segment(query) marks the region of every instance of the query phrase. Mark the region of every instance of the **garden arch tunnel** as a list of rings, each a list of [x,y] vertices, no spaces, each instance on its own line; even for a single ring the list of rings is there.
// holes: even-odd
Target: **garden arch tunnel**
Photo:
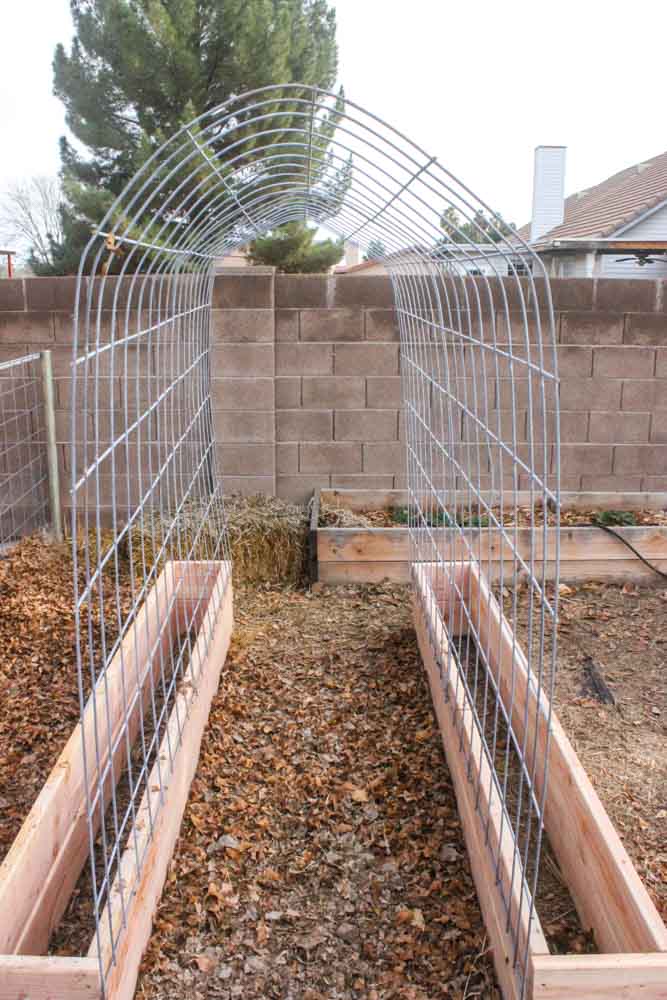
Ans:
[[[97,935],[94,951],[110,996],[119,977],[136,884],[148,862],[163,802],[191,721],[180,717],[173,732],[167,723],[178,708],[180,686],[201,640],[212,642],[229,579],[221,483],[215,468],[209,385],[209,322],[217,259],[283,223],[309,221],[343,239],[377,250],[391,279],[400,332],[412,564],[416,599],[429,614],[431,643],[442,679],[456,677],[455,695],[475,722],[473,743],[457,748],[464,760],[482,764],[474,790],[476,824],[506,935],[506,975],[522,995],[528,980],[529,939],[537,921],[532,900],[539,866],[546,773],[535,744],[549,728],[549,709],[531,732],[512,728],[518,702],[495,679],[489,645],[474,610],[494,547],[503,551],[495,593],[515,593],[519,578],[530,586],[528,662],[535,676],[534,704],[545,705],[553,685],[557,591],[546,593],[546,539],[538,527],[522,545],[504,519],[522,491],[531,502],[558,509],[558,410],[554,323],[548,281],[540,260],[525,243],[434,158],[375,116],[333,94],[295,84],[250,91],[199,117],[154,152],[113,205],[83,254],[78,281],[72,403],[72,494],[82,713],[87,689],[108,690],[120,656],[122,686],[115,715],[107,695],[96,703],[84,768]],[[121,587],[119,561],[124,551],[133,569],[130,595]],[[142,809],[148,818],[146,838],[127,837]],[[124,744],[127,795],[116,793]],[[500,620],[516,625],[516,601],[508,601]],[[489,836],[491,814],[499,816],[500,840]],[[101,644],[92,641],[94,615],[101,617]],[[204,658],[194,686],[207,684]]]

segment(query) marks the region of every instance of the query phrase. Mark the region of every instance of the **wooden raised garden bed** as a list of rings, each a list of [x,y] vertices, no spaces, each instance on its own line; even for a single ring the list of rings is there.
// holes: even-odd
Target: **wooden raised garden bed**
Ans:
[[[0,868],[0,1000],[90,1000],[104,996],[108,1000],[132,1000],[140,962],[178,832],[199,753],[201,737],[228,648],[232,625],[231,565],[222,563],[171,563],[164,568],[119,649],[87,703],[82,725],[76,726]],[[109,726],[117,733],[124,722],[124,675],[140,677],[144,698],[150,693],[149,678],[160,658],[158,651],[194,617],[200,629],[157,756],[167,760],[169,746],[178,746],[170,779],[164,784],[164,799],[152,829],[148,817],[156,811],[145,795],[139,807],[115,883],[111,888],[99,939],[94,935],[86,957],[46,956],[49,940],[63,914],[89,854],[83,750],[93,759],[95,704],[109,712]],[[126,740],[114,740],[113,773],[120,774],[126,761]],[[129,714],[130,735],[136,735],[139,722],[139,699]],[[146,851],[141,871],[136,870],[134,844]],[[121,920],[125,925],[112,957],[111,927],[116,937]],[[157,761],[148,779],[148,788],[158,787]],[[121,913],[120,882],[125,898],[125,912]],[[92,789],[97,778],[93,772],[87,776]]]
[[[333,584],[378,582],[384,580],[407,583],[410,579],[408,527],[333,527],[320,525],[320,515],[323,508],[341,507],[353,513],[404,510],[408,499],[406,491],[321,490],[314,496],[311,520],[311,576],[314,581]],[[566,525],[560,527],[560,579],[566,581],[601,579],[645,580],[655,578],[655,574],[619,539],[598,527]],[[628,526],[614,525],[613,530],[623,537],[647,560],[663,572],[667,572],[667,524]],[[512,555],[498,531],[484,530],[482,534],[482,557],[492,579],[499,574],[502,558],[511,559]],[[567,495],[563,499],[563,510],[578,506],[584,509],[610,510],[618,509],[618,496],[605,494]],[[652,499],[645,494],[619,496],[626,510],[647,510]],[[555,570],[556,528],[547,528],[547,575]],[[524,558],[529,556],[531,528],[518,527],[516,534],[519,551]],[[442,533],[443,542],[455,544],[459,529],[435,528],[435,533]],[[655,505],[657,519],[667,496],[657,493],[651,502]],[[473,526],[470,530],[471,537],[477,537],[479,529]],[[537,544],[541,545],[542,533],[537,531]],[[541,560],[541,548],[533,554]]]
[[[542,694],[538,704],[528,662],[503,617],[486,578],[475,563],[452,564],[450,585],[443,586],[441,573],[434,587],[428,563],[417,566],[413,599],[416,632],[453,781],[477,890],[492,948],[496,972],[505,1000],[633,1000],[638,997],[656,1000],[667,998],[667,930],[555,713],[551,716],[551,739],[547,742],[547,700]],[[551,955],[537,912],[529,923],[527,905],[512,897],[514,913],[522,914],[516,931],[519,950],[528,942],[525,982],[519,982],[512,968],[515,943],[508,934],[506,915],[500,901],[500,890],[519,892],[511,878],[517,864],[512,836],[502,814],[498,796],[490,798],[490,772],[469,695],[448,662],[449,639],[443,622],[450,621],[459,634],[466,629],[466,618],[458,603],[464,599],[475,634],[489,655],[489,666],[504,706],[515,705],[510,724],[520,745],[532,746],[539,760],[537,793],[542,794],[543,759],[548,751],[550,777],[546,786],[545,830],[584,927],[593,931],[600,954]]]

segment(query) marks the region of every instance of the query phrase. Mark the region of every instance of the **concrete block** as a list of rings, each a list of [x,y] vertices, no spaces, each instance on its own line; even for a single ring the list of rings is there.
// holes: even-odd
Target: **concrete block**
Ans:
[[[325,308],[328,304],[328,285],[329,279],[326,274],[308,275],[295,275],[277,274],[275,284],[276,306],[280,308]]]
[[[560,384],[560,400],[561,410],[599,410],[612,411],[620,408],[621,392],[621,381],[602,378],[566,378]]]
[[[330,477],[326,475],[278,476],[276,492],[278,497],[299,504],[306,504],[311,498],[315,490],[330,488]]]
[[[17,311],[26,309],[24,290],[24,279],[4,279],[0,281],[0,312],[5,311]]]
[[[625,315],[624,343],[631,345],[662,346],[667,345],[667,316],[663,314],[641,313],[630,313]]]
[[[354,309],[305,309],[301,311],[300,320],[300,339],[304,342],[363,342],[363,312],[361,308]]]
[[[299,318],[300,314],[298,309],[276,309],[275,314],[275,338],[277,342],[295,342],[299,340]]]
[[[658,378],[667,378],[667,347],[663,348],[661,347],[656,349],[656,361],[655,376]]]
[[[53,315],[48,312],[15,312],[5,311],[0,313],[0,345],[16,345],[15,357],[29,352],[27,348],[29,344],[37,344],[50,345],[54,340],[54,326]]]
[[[274,453],[273,444],[244,444],[220,444],[216,446],[217,464],[218,471],[224,476],[259,476],[272,477],[273,473]]]
[[[369,376],[366,380],[367,404],[369,408],[378,409],[399,409],[402,404],[401,381],[400,376],[381,377]]]
[[[521,310],[506,310],[502,309],[496,313],[495,336],[495,343],[509,342],[511,333],[511,340],[515,351],[525,345],[527,334],[529,344],[546,343],[552,343],[557,335],[556,319],[552,330],[550,318],[546,313],[528,312],[525,316]],[[494,328],[490,321],[482,315],[473,313],[472,336],[485,343],[494,343]],[[463,331],[468,333],[464,324]]]
[[[299,445],[295,441],[294,443],[278,443],[276,446],[276,471],[277,475],[292,475],[298,473],[298,457]]]
[[[211,394],[213,410],[242,410],[250,406],[257,410],[274,410],[274,382],[273,378],[213,378],[211,382]]]
[[[579,311],[593,309],[594,280],[590,279],[555,278],[550,280],[550,285],[554,310],[558,311],[575,310]],[[598,309],[603,308],[598,303]]]
[[[395,441],[398,436],[398,414],[396,410],[348,410],[336,411],[334,425],[334,436],[336,440],[345,441]]]
[[[562,345],[558,349],[558,368],[560,378],[574,377],[579,378],[591,377],[592,372],[592,362],[593,352],[591,347]]]
[[[293,442],[308,441],[331,441],[333,437],[333,415],[330,411],[318,410],[297,409],[295,410],[281,410],[276,413],[276,433],[278,442],[289,441]]]
[[[362,474],[358,475],[331,475],[331,489],[340,489],[385,490],[390,490],[394,488],[394,478],[392,475],[380,476],[370,476]]]
[[[661,476],[667,474],[667,444],[650,444],[646,445],[619,445],[615,446],[614,465],[614,472],[620,474],[656,476]]]
[[[284,343],[276,345],[276,374],[281,375],[327,375],[333,373],[333,349],[331,344],[295,344]]]
[[[274,441],[274,413],[266,411],[255,411],[249,410],[240,412],[220,411],[214,414],[215,437],[218,444],[231,443],[268,443]]]
[[[307,409],[363,409],[365,405],[365,379],[361,377],[351,377],[340,376],[336,377],[304,377],[302,388],[302,406]]]
[[[369,443],[363,445],[363,472],[375,475],[379,474],[404,475],[406,471],[407,459],[407,450],[404,442],[393,442],[389,443]]]
[[[621,344],[623,340],[623,315],[618,313],[606,313],[587,311],[562,312],[560,319],[560,343],[566,345],[574,344],[589,345]]]
[[[301,405],[301,378],[297,376],[288,376],[275,378],[275,406],[277,410],[288,409],[298,409]]]
[[[214,282],[212,298],[212,308],[217,309],[234,309],[238,308],[259,309],[273,309],[274,303],[274,278],[273,269],[249,269],[237,271],[230,269],[230,273],[218,274]]]
[[[106,377],[99,380],[97,384],[98,401],[99,407],[108,407],[112,399],[117,406],[121,401],[121,392],[119,379]],[[71,408],[73,379],[64,377],[55,378],[56,400],[57,406],[67,409]],[[76,398],[78,407],[83,406],[83,383],[77,383],[77,391]],[[94,399],[89,386],[88,395],[88,407],[92,408]],[[136,400],[132,396],[129,401],[135,403],[129,412],[136,414]]]
[[[333,442],[313,443],[300,443],[300,473],[357,473],[362,471],[362,445],[354,443]]]
[[[651,423],[650,440],[652,443],[667,444],[667,408],[654,411],[651,415]],[[667,398],[664,405],[667,407]]]
[[[621,313],[630,312],[652,312],[656,310],[657,288],[655,281],[636,279],[598,278],[596,282],[596,308],[603,311],[613,311]]]
[[[274,337],[274,314],[272,310],[264,309],[213,309],[211,313],[211,345],[233,343],[273,343]]]
[[[72,313],[75,307],[77,278],[73,276],[62,277],[34,277],[25,279],[25,287],[26,309],[30,311],[43,311],[60,310]]]
[[[642,482],[641,491],[644,492],[667,492],[667,475],[661,476],[643,476],[641,482]]]
[[[399,349],[397,344],[362,344],[336,344],[334,350],[334,371],[336,375],[350,375],[393,376],[398,375],[399,367],[398,361]]]
[[[624,411],[620,412],[610,412],[598,411],[591,414],[589,440],[593,442],[625,443],[638,442],[647,442],[649,438],[650,413]]]
[[[225,344],[211,349],[211,356],[212,376],[219,378],[272,376],[274,372],[274,344]]]
[[[572,475],[605,475],[612,472],[613,449],[610,445],[592,444],[566,444],[561,446],[560,452],[561,466],[561,474],[565,476]]]
[[[269,496],[274,495],[275,491],[275,481],[273,477],[269,477],[253,476],[247,477],[228,475],[223,475],[221,478],[223,491],[226,494],[239,494],[245,496],[252,496],[258,494],[263,494]]]
[[[400,338],[398,319],[396,312],[392,309],[366,309],[364,313],[365,321],[365,337],[367,341],[399,342]]]
[[[624,346],[616,347],[598,347],[594,350],[593,375],[614,378],[645,378],[650,377],[654,374],[655,360],[655,353],[654,349],[646,347]]]
[[[621,476],[617,475],[599,476],[595,476],[583,475],[581,481],[581,490],[585,492],[639,492],[641,488],[641,476]]]
[[[333,280],[333,305],[337,307],[356,306],[366,308],[393,308],[394,300],[391,279],[387,276],[336,275]]]
[[[650,412],[663,407],[667,408],[667,380],[655,378],[651,379],[622,381],[622,409],[625,410]]]

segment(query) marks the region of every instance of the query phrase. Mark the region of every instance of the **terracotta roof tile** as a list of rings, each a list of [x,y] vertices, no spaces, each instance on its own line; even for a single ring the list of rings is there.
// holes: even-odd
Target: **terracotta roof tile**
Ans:
[[[667,200],[667,152],[621,171],[593,187],[569,196],[565,201],[564,222],[541,237],[539,242],[557,239],[586,238],[591,239],[609,237],[651,208]],[[531,225],[526,225],[518,231],[525,239],[529,234]]]

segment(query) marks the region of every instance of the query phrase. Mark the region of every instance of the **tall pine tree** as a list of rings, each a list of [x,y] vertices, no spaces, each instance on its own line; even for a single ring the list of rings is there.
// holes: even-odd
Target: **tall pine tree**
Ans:
[[[167,138],[199,115],[215,108],[234,94],[271,84],[301,83],[331,90],[337,75],[336,17],[327,0],[70,0],[76,34],[69,54],[59,45],[54,58],[54,91],[65,103],[67,125],[86,153],[82,153],[65,138],[61,140],[62,175],[66,200],[62,208],[64,239],[53,246],[54,267],[38,269],[40,273],[72,273],[91,233],[134,173]],[[350,169],[332,164],[326,150],[335,129],[338,108],[319,116],[314,144],[314,178],[328,182],[333,205],[346,186]],[[303,120],[288,113],[280,117],[280,129],[304,128]],[[247,149],[253,148],[252,127],[243,133]]]

